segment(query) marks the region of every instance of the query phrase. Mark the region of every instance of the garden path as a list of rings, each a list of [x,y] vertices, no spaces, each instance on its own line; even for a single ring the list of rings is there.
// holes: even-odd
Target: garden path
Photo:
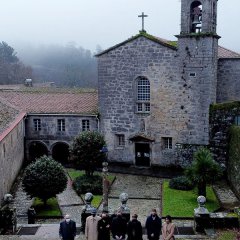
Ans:
[[[34,200],[30,198],[23,189],[22,184],[22,175],[20,175],[17,180],[14,187],[16,189],[13,195],[13,201],[12,205],[16,208],[17,219],[17,223],[20,224],[25,224],[28,222],[27,213],[28,208],[32,205],[33,201]]]
[[[231,189],[228,184],[225,180],[221,180],[213,185],[213,187],[217,196],[218,200],[219,199],[221,207],[228,209],[230,208],[232,209],[235,207],[240,207],[240,202],[237,198],[233,191]]]
[[[73,220],[80,224],[81,222],[81,213],[82,207],[80,207],[84,205],[84,203],[74,190],[72,186],[72,182],[70,178],[68,176],[68,182],[67,187],[62,193],[57,195],[58,203],[63,215],[69,214]]]
[[[120,174],[116,173],[116,179],[113,184],[110,191],[109,196],[109,209],[111,213],[118,209],[122,205],[119,199],[119,195],[123,192],[125,192],[128,194],[129,198],[127,205],[130,209],[132,213],[137,213],[139,216],[139,220],[144,226],[146,218],[150,213],[152,208],[156,208],[161,216],[162,196],[161,192],[162,184],[162,180],[158,178],[146,176],[131,175],[125,174]]]

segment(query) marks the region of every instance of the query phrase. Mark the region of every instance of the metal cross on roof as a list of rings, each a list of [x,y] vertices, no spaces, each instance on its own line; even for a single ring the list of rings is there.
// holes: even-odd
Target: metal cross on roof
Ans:
[[[145,32],[144,27],[144,18],[147,17],[148,17],[148,15],[144,15],[144,13],[143,11],[141,15],[139,15],[137,16],[142,18],[142,31]]]

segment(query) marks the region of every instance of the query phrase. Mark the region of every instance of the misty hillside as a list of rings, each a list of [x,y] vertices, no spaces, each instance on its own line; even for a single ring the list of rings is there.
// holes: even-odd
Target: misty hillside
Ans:
[[[16,84],[23,83],[26,78],[32,78],[33,76],[31,67],[27,66],[22,63],[18,57],[16,52],[15,49],[8,45],[6,42],[2,41],[1,43],[0,41],[0,84]]]
[[[96,60],[91,51],[85,49],[79,46],[74,43],[70,43],[65,46],[57,45],[42,45],[37,47],[29,45],[25,45],[19,46],[17,48],[18,55],[25,64],[31,66],[33,74],[33,82],[54,82],[56,86],[65,87],[84,87],[97,88],[97,65]]]

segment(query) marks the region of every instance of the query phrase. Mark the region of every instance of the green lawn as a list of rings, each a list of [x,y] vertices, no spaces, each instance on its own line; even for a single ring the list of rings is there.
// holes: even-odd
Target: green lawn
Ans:
[[[77,177],[82,176],[85,174],[85,171],[81,170],[69,169],[67,169],[67,171],[71,179],[74,181]],[[97,208],[100,204],[102,200],[102,195],[94,195],[94,197],[92,203],[91,202],[92,206],[93,206]],[[108,180],[109,180],[111,184],[112,183],[115,177],[115,176],[110,174],[110,175],[107,176]],[[98,172],[94,172],[94,175],[100,175],[101,177],[102,173]],[[84,199],[84,194],[81,195],[82,199]]]
[[[72,181],[73,179],[73,182],[76,178],[85,174],[85,171],[81,170],[69,169],[67,169],[68,174],[70,177]]]
[[[102,195],[94,195],[94,197],[91,203],[92,206],[96,208],[98,208],[102,200]],[[81,196],[83,200],[85,195],[83,193]]]
[[[163,216],[170,215],[176,217],[193,217],[194,208],[198,208],[197,199],[197,191],[196,189],[188,191],[183,191],[172,189],[169,188],[169,181],[164,181],[163,186]],[[209,211],[213,211],[219,208],[220,206],[213,191],[212,187],[208,186],[207,189],[207,200],[206,207]]]
[[[67,171],[71,179],[74,181],[76,178],[85,174],[85,171],[83,170],[81,170],[69,169],[71,168],[67,169]],[[112,182],[114,180],[115,176],[110,174],[109,173],[108,177],[107,177],[110,182]],[[94,175],[100,175],[101,177],[102,173],[98,172],[94,172]]]
[[[227,231],[222,231],[218,233],[218,235],[217,240],[235,240],[236,238],[236,233],[232,230],[225,230]]]
[[[52,198],[48,199],[47,204],[47,205],[45,208],[43,203],[39,198],[35,198],[34,202],[32,206],[33,206],[36,212],[36,215],[39,217],[49,217],[47,216],[57,217],[62,216],[62,214],[59,208],[58,203],[56,198]]]

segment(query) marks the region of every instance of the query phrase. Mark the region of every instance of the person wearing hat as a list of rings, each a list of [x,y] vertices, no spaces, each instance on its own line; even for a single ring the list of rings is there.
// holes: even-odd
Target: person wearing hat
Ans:
[[[150,240],[159,240],[161,230],[162,226],[162,222],[160,217],[157,214],[157,213],[156,209],[152,209],[151,214],[151,215],[147,217],[146,223],[145,227],[146,226],[148,238]]]
[[[85,230],[85,234],[86,240],[98,240],[98,221],[102,218],[96,215],[97,212],[95,208],[93,208],[91,212],[91,216],[90,216],[86,218]]]
[[[122,213],[120,209],[117,213],[117,216],[113,218],[111,226],[112,233],[113,239],[118,240],[120,239],[123,240],[125,239],[125,237],[127,230],[127,222],[123,216],[122,218]]]
[[[74,240],[74,239],[76,235],[76,225],[75,221],[71,220],[69,215],[67,213],[64,218],[64,219],[65,220],[60,223],[59,234],[60,239],[65,240]]]
[[[129,221],[127,225],[127,230],[128,240],[142,240],[142,227],[141,222],[137,220],[138,216],[137,214],[133,214],[132,216],[132,220]]]

